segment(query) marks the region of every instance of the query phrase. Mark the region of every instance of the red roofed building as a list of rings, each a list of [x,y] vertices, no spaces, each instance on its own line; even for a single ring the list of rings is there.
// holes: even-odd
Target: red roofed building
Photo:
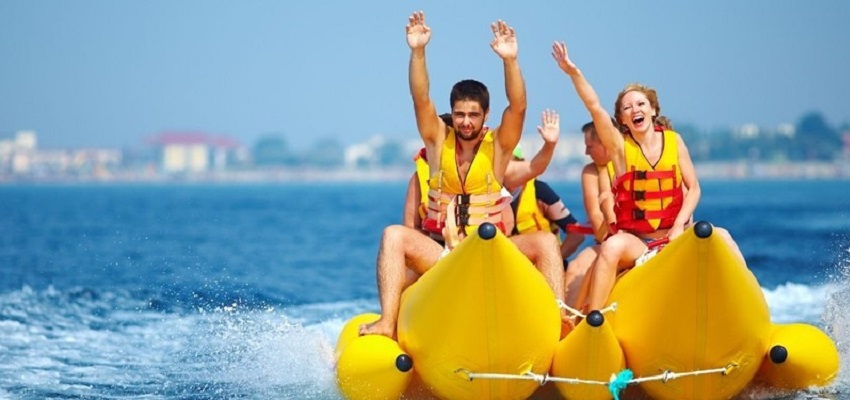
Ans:
[[[191,173],[206,172],[212,169],[219,170],[225,168],[228,163],[228,154],[239,146],[238,142],[229,137],[195,132],[165,132],[151,138],[147,143],[161,148],[161,163],[163,171],[169,173],[189,172]]]

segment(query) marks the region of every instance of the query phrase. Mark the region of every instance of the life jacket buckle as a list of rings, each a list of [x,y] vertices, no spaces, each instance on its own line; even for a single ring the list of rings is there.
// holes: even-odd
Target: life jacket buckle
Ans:
[[[644,220],[645,218],[645,214],[644,210],[640,209],[635,209],[633,210],[632,211],[632,218],[635,220]]]
[[[647,171],[639,170],[633,172],[636,180],[646,180],[647,178]]]
[[[470,194],[460,194],[455,198],[457,198],[456,207],[456,221],[457,225],[465,227],[468,226],[469,220],[469,211],[471,196]]]
[[[632,198],[637,201],[644,200],[645,200],[646,196],[646,191],[641,190],[637,190],[632,192],[633,194]]]

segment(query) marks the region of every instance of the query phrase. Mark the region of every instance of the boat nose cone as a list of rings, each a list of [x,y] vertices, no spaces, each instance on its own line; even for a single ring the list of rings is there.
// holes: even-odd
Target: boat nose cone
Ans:
[[[491,223],[484,223],[479,226],[478,231],[479,236],[485,240],[489,240],[495,237],[497,230],[495,226]]]
[[[706,221],[700,221],[696,223],[695,228],[695,234],[700,238],[704,239],[710,237],[712,233],[713,229],[712,225]]]

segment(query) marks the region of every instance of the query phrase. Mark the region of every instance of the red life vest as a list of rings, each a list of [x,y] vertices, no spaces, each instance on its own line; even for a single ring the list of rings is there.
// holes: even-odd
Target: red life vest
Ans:
[[[658,129],[663,137],[662,155],[654,166],[648,162],[637,142],[628,134],[624,136],[624,152],[627,172],[617,178],[614,183],[615,212],[617,219],[617,228],[635,233],[652,233],[658,230],[671,228],[683,204],[682,177],[678,162],[677,134],[673,131]]]

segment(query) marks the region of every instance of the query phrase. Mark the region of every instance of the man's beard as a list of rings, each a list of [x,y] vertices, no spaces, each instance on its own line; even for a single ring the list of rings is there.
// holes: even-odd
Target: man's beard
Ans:
[[[476,130],[469,134],[468,135],[461,132],[456,130],[457,136],[460,140],[469,141],[474,141],[478,140],[480,136],[483,129],[483,128]]]

